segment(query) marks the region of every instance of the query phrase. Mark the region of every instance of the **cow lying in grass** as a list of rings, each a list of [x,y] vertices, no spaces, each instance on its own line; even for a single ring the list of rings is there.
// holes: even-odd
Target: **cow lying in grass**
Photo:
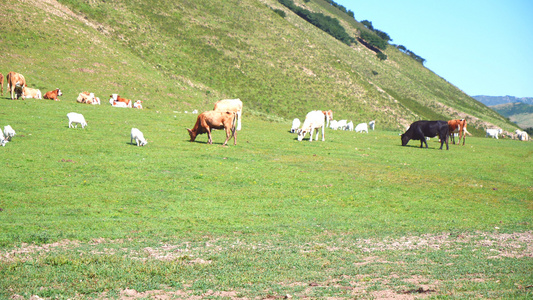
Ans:
[[[443,144],[446,143],[446,148],[448,151],[448,141],[449,129],[447,121],[417,121],[412,123],[409,128],[405,133],[401,135],[402,146],[406,146],[409,140],[421,140],[421,149],[425,143],[427,149],[428,147],[426,140],[426,137],[434,137],[438,135],[440,139],[441,143],[440,149],[442,150]]]
[[[237,115],[238,114],[234,112],[230,112],[206,111],[197,116],[197,120],[193,128],[194,129],[186,129],[189,133],[191,142],[195,141],[198,134],[208,133],[208,144],[212,144],[211,129],[225,129],[226,133],[226,139],[223,145],[225,146],[233,134],[234,140],[234,145],[236,145],[236,130],[235,126]]]

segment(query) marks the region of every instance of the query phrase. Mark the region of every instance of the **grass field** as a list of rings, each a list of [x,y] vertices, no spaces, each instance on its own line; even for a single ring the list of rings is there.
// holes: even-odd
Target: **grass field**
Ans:
[[[296,142],[296,135],[289,133],[290,122],[276,122],[244,112],[243,129],[237,136],[237,146],[222,147],[224,132],[214,132],[214,145],[206,145],[206,134],[190,144],[186,130],[194,125],[196,116],[168,110],[138,110],[76,104],[72,99],[11,101],[1,97],[0,126],[11,125],[18,134],[0,152],[2,165],[0,199],[0,298],[39,296],[43,298],[67,298],[172,297],[185,299],[206,298],[342,298],[399,298],[430,297],[458,299],[482,298],[533,298],[533,213],[532,162],[533,144],[510,140],[468,137],[465,146],[450,145],[450,151],[438,150],[439,143],[432,138],[427,149],[420,149],[416,140],[401,148],[398,132],[378,130],[365,134],[326,130],[326,142]],[[81,112],[89,123],[87,128],[68,129],[67,112]],[[149,141],[145,148],[130,145],[130,128],[138,127]]]

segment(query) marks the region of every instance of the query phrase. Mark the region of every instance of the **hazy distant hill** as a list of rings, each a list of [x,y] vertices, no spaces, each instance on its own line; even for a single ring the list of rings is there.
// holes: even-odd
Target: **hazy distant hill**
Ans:
[[[492,106],[502,104],[520,102],[533,105],[533,97],[525,97],[519,98],[512,96],[492,96],[476,95],[478,96],[473,96],[471,97],[475,99],[488,106]]]
[[[503,116],[509,118],[509,120],[515,123],[522,128],[526,128],[533,127],[533,105],[528,104],[519,102],[514,103],[509,103],[490,106],[490,108],[494,110]]]

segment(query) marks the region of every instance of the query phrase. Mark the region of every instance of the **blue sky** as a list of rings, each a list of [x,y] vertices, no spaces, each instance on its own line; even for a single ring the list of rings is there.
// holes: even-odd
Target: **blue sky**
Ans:
[[[426,60],[425,66],[471,96],[475,95],[533,97],[533,0],[448,0],[444,1],[426,0],[333,0],[354,12],[356,21],[368,20],[372,22],[373,27],[389,34],[393,44],[403,45]]]

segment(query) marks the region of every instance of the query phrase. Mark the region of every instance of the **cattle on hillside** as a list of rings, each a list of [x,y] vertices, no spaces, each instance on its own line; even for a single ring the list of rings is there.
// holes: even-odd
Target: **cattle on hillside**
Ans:
[[[234,145],[236,145],[236,130],[235,126],[237,115],[237,113],[228,111],[224,112],[214,111],[207,111],[198,115],[196,123],[192,129],[187,129],[190,136],[190,141],[193,142],[199,134],[208,133],[208,144],[212,144],[211,129],[225,129],[226,133],[226,139],[223,145],[225,146],[233,134],[234,140]]]
[[[133,140],[135,140],[137,146],[143,146],[147,144],[147,140],[145,139],[143,134],[140,130],[136,128],[132,128],[131,131],[131,136],[130,143],[133,144]]]
[[[57,98],[60,96],[62,96],[62,93],[60,89],[58,88],[56,89],[48,92],[47,91],[43,97],[43,99],[48,99],[56,101],[61,101]]]
[[[112,106],[117,107],[121,107],[132,108],[132,102],[130,99],[122,98],[120,95],[116,94],[112,94],[111,96],[110,94],[110,99],[109,101]]]
[[[458,133],[459,135],[459,139],[457,144],[460,144],[461,140],[462,137],[463,141],[463,145],[465,144],[466,134],[472,135],[467,131],[467,123],[465,119],[459,119],[461,120],[455,119],[457,120],[452,120],[448,121],[449,130],[450,136],[452,140],[452,143],[455,144],[455,135],[453,134]]]
[[[69,120],[69,128],[72,128],[76,127],[77,129],[77,124],[80,124],[82,127],[83,128],[88,125],[83,115],[78,113],[72,112],[71,112],[67,114],[67,116]]]
[[[224,112],[228,111],[229,112],[234,112],[236,113],[237,123],[236,130],[239,131],[241,130],[241,124],[242,114],[243,104],[241,100],[239,99],[226,99],[218,101],[217,101],[214,106],[214,111]]]
[[[421,142],[420,148],[422,148],[425,142],[426,148],[428,148],[426,137],[432,137],[439,136],[441,143],[440,149],[442,150],[443,144],[446,143],[446,148],[448,151],[448,139],[449,129],[447,121],[417,121],[412,123],[409,128],[405,133],[401,135],[402,146],[406,146],[409,140],[420,140]]]
[[[307,114],[304,122],[302,126],[298,131],[298,141],[302,141],[306,134],[309,133],[310,137],[309,141],[311,142],[313,139],[313,134],[316,129],[316,140],[318,140],[319,129],[322,128],[322,141],[325,141],[324,131],[325,125],[325,121],[326,117],[322,111],[312,111]]]
[[[29,98],[38,99],[42,99],[42,95],[40,90],[26,87],[25,87],[21,90],[23,90],[23,96],[22,94],[23,99]]]
[[[21,96],[23,95],[23,89],[26,85],[26,83],[25,79],[23,75],[15,72],[9,72],[6,77],[7,85],[11,95],[11,100],[15,100],[14,95],[16,92],[17,99]]]
[[[517,139],[521,141],[527,141],[529,140],[529,136],[527,132],[526,131],[518,130],[518,128],[515,132]]]
[[[76,100],[79,103],[83,103],[95,105],[100,105],[100,99],[97,97],[96,97],[94,93],[91,93],[86,91],[79,93],[79,94]]]
[[[355,128],[355,132],[364,132],[368,133],[368,124],[366,123],[362,123],[358,124]]]

